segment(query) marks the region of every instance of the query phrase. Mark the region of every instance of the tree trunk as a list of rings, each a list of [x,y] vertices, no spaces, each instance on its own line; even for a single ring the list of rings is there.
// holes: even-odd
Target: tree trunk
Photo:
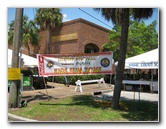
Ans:
[[[31,56],[30,50],[29,43],[27,45],[28,51],[28,55]]]
[[[129,22],[129,10],[130,9],[127,8],[123,9],[122,16],[123,22],[122,20],[121,28],[122,28],[121,32],[120,47],[119,55],[118,60],[118,65],[116,70],[117,76],[116,74],[116,79],[114,91],[112,103],[112,108],[117,109],[119,108],[119,101],[121,92],[122,84],[124,70],[125,64],[126,53],[127,47],[128,34]]]
[[[21,42],[22,36],[21,38],[22,28],[22,23],[23,13],[23,9],[21,8],[17,8],[16,11],[15,21],[14,30],[13,44],[12,61],[12,66],[10,67],[14,68],[18,68],[20,67],[19,60],[19,53],[22,41]],[[20,90],[19,92],[20,86],[20,80],[12,80],[11,83],[10,88],[9,105],[10,108],[14,108],[19,107],[19,102],[20,98],[19,100]]]
[[[47,42],[47,54],[50,54],[50,28],[48,26],[48,30],[47,28],[48,31]]]

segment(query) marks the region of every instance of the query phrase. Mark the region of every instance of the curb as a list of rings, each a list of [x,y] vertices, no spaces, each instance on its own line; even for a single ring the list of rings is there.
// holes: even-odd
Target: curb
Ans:
[[[37,120],[30,119],[22,117],[16,115],[10,114],[12,113],[8,113],[8,122],[12,122],[16,121],[19,122],[17,121],[26,122],[37,122]]]

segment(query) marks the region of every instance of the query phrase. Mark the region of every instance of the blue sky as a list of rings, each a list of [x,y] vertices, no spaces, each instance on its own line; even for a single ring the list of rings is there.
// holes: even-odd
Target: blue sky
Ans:
[[[111,21],[109,22],[104,19],[99,13],[93,10],[93,8],[79,8],[81,9],[77,8],[61,8],[61,12],[63,15],[63,22],[79,18],[82,18],[89,21],[106,28],[108,29],[112,29],[113,25]],[[36,9],[37,8],[24,8],[24,15],[27,15],[29,19],[29,20],[33,20],[35,15]],[[153,13],[153,16],[147,20],[144,20],[147,25],[153,23],[151,22],[155,20],[158,22],[156,23],[160,23],[158,21],[158,9],[156,8]],[[8,24],[13,20],[15,19],[15,8],[8,8]],[[92,15],[92,16],[87,15],[89,14]],[[86,13],[82,12],[85,11]],[[155,28],[158,29],[158,27]],[[86,14],[87,12],[88,14]]]

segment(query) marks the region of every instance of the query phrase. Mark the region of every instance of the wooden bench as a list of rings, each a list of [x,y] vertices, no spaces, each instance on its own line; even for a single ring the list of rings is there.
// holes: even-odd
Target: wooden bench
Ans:
[[[104,79],[105,78],[100,78],[102,79],[90,80],[82,81],[78,80],[75,82],[76,86],[75,91],[77,91],[77,87],[79,86],[80,90],[81,93],[82,91],[82,85],[80,84],[91,83],[97,82],[99,85],[100,87],[100,85],[103,81],[103,83],[106,88],[106,85]]]

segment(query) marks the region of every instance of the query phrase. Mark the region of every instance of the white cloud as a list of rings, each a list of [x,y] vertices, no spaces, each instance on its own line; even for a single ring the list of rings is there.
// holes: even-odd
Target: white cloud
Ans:
[[[67,14],[63,14],[63,18],[67,18]]]
[[[63,18],[62,22],[70,21],[71,20],[67,18],[67,14],[63,14]]]

